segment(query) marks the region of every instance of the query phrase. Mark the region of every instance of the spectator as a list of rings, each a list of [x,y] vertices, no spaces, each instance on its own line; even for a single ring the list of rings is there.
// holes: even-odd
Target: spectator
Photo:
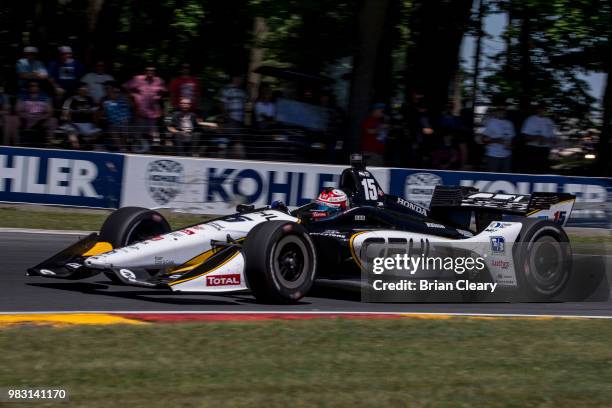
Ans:
[[[255,124],[258,129],[265,129],[274,124],[276,113],[276,105],[272,97],[272,92],[270,88],[266,86],[262,86],[258,100],[254,103]]]
[[[149,150],[148,139],[152,140],[154,144],[159,144],[160,140],[158,128],[158,121],[162,114],[161,103],[163,95],[167,92],[164,82],[160,77],[156,76],[156,68],[153,66],[146,67],[144,75],[137,75],[124,84],[124,88],[130,92],[134,100],[136,109],[136,123],[141,134],[148,137],[138,140],[140,147],[136,149],[139,152],[145,152]]]
[[[423,166],[429,159],[429,155],[435,145],[433,142],[434,134],[428,110],[425,103],[425,96],[420,92],[414,91],[412,95],[410,102],[406,107],[404,113],[405,128],[406,128],[408,135],[407,151],[401,156],[405,157],[402,161],[404,166],[408,167]]]
[[[445,134],[436,149],[431,153],[432,167],[438,169],[446,170],[459,168],[460,162],[460,154],[455,145],[451,134]]]
[[[191,68],[189,63],[183,63],[181,67],[181,76],[172,80],[169,86],[169,90],[171,101],[173,108],[179,110],[180,108],[180,100],[187,97],[191,102],[191,110],[196,110],[199,105],[200,92],[200,87],[198,79],[191,75]]]
[[[457,168],[465,166],[468,161],[468,143],[467,126],[463,121],[461,116],[455,114],[455,103],[453,100],[449,100],[440,118],[438,127],[441,138],[437,146],[443,150],[447,150],[448,144],[450,142],[454,152],[458,154],[457,158],[459,162],[453,163],[452,168]]]
[[[179,103],[179,110],[173,113],[167,129],[171,136],[170,143],[176,148],[176,152],[181,155],[190,154],[194,156],[198,156],[198,149],[200,145],[200,139],[201,133],[197,126],[199,121],[196,115],[192,110],[192,103],[190,98],[182,98]]]
[[[382,103],[377,103],[372,106],[370,114],[365,120],[362,125],[362,149],[365,155],[366,159],[368,165],[376,166],[380,166],[384,165],[385,144],[387,136],[388,126],[384,121],[384,113],[385,105]]]
[[[0,127],[3,133],[3,144],[8,146],[11,145],[17,146],[20,144],[19,131],[19,127],[20,121],[19,117],[16,113],[14,105],[8,95],[2,92],[0,95]]]
[[[61,46],[59,50],[60,57],[58,61],[53,61],[49,66],[49,71],[50,79],[54,87],[57,100],[61,101],[74,94],[75,91],[79,85],[79,79],[83,76],[84,70],[81,64],[73,58],[72,49],[68,46]]]
[[[555,125],[552,119],[547,116],[547,106],[543,102],[538,105],[536,114],[529,116],[523,125],[521,132],[525,141],[525,149],[526,161],[529,165],[530,171],[534,173],[544,173],[550,170],[549,156],[551,149],[555,143]]]
[[[64,102],[62,110],[62,119],[68,123],[63,127],[67,131],[69,143],[73,148],[78,149],[85,146],[89,148],[99,148],[101,143],[100,137],[102,132],[94,123],[94,116],[98,108],[91,97],[88,94],[88,85],[82,81],[78,87],[77,94],[69,98]]]
[[[500,104],[495,111],[492,117],[487,120],[483,134],[483,141],[485,145],[485,153],[488,171],[509,173],[511,171],[512,157],[512,148],[513,140],[516,136],[514,126],[512,122],[506,118],[506,106]]]
[[[24,48],[23,52],[24,54],[24,58],[19,59],[16,64],[16,71],[18,78],[19,92],[20,96],[25,96],[28,92],[28,87],[30,82],[34,81],[39,84],[39,89],[43,82],[48,81],[48,73],[43,63],[36,59],[39,50],[35,47],[29,46]]]
[[[221,89],[220,93],[221,109],[225,123],[229,127],[240,127],[244,124],[245,106],[247,99],[246,93],[242,88],[242,76],[238,75],[233,75],[230,83]]]
[[[105,82],[114,81],[113,77],[105,72],[105,63],[102,61],[98,61],[95,65],[94,71],[84,75],[81,81],[87,84],[89,95],[97,105],[100,102],[106,94]]]
[[[107,81],[105,84],[105,92],[106,96],[101,100],[101,113],[102,119],[106,126],[106,130],[111,140],[110,141],[113,146],[113,150],[118,150],[123,152],[127,151],[129,144],[128,140],[129,132],[129,126],[131,118],[131,108],[129,98],[121,90],[115,81]]]
[[[27,135],[24,139],[28,139],[25,144],[40,147],[45,146],[50,140],[54,131],[57,127],[57,120],[52,116],[53,112],[53,108],[49,97],[41,93],[39,83],[31,80],[28,87],[28,94],[18,100],[16,110],[22,121],[22,129],[25,130]]]

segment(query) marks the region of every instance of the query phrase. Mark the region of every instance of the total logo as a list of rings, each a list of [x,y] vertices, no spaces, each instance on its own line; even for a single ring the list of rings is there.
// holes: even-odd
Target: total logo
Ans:
[[[208,276],[206,278],[206,286],[235,286],[241,284],[241,278],[240,274],[226,274],[228,275]]]

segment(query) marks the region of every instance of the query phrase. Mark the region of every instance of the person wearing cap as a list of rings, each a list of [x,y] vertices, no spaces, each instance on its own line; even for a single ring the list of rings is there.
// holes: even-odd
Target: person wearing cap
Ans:
[[[362,150],[366,157],[366,160],[369,165],[376,166],[380,166],[384,165],[385,146],[387,137],[388,127],[384,120],[385,118],[384,114],[385,104],[381,103],[377,103],[371,106],[370,115],[366,118],[362,124]]]
[[[183,63],[181,66],[181,75],[170,82],[169,91],[171,102],[174,109],[180,109],[180,100],[187,97],[191,102],[191,109],[194,110],[199,106],[200,91],[200,87],[198,79],[191,75],[191,66],[187,63]]]
[[[505,104],[500,103],[495,110],[493,116],[487,120],[483,134],[483,141],[486,147],[485,154],[487,161],[488,170],[492,172],[501,172],[508,173],[511,171],[512,147],[513,140],[516,136],[514,126],[512,122],[506,118],[506,108]]]
[[[58,48],[60,57],[58,61],[53,61],[49,66],[49,73],[50,79],[55,89],[56,95],[58,99],[63,100],[72,95],[76,90],[79,84],[79,79],[83,76],[84,72],[83,66],[78,61],[74,59],[71,47],[67,46],[63,46]]]
[[[85,82],[88,86],[89,96],[93,99],[96,104],[98,104],[106,94],[105,83],[109,81],[114,81],[113,77],[105,72],[105,63],[102,61],[97,61],[95,65],[94,71],[86,74],[81,78],[81,82]]]
[[[529,163],[529,170],[533,173],[545,173],[550,171],[550,166],[549,157],[551,149],[556,143],[555,125],[552,119],[547,116],[547,107],[544,102],[540,102],[537,106],[536,113],[528,117],[524,123],[521,132],[525,141],[525,150],[526,162]]]
[[[28,85],[31,81],[35,81],[40,84],[48,79],[48,72],[43,63],[37,59],[38,49],[32,46],[28,46],[23,49],[24,58],[19,59],[16,64],[16,71],[18,78],[18,82],[20,94],[24,96],[27,92]]]

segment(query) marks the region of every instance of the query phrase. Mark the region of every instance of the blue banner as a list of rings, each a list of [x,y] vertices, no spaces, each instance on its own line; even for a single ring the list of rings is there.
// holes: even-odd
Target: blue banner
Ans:
[[[389,180],[389,192],[427,206],[436,185],[457,185],[474,187],[483,192],[515,194],[529,194],[533,192],[563,192],[576,195],[577,199],[567,226],[610,228],[610,203],[612,203],[612,179],[608,178],[573,177],[563,176],[492,173],[451,171],[443,171],[416,169],[390,169]]]
[[[0,201],[9,202],[19,202],[105,208],[118,208],[120,201],[124,156],[120,154],[24,148],[0,147]]]

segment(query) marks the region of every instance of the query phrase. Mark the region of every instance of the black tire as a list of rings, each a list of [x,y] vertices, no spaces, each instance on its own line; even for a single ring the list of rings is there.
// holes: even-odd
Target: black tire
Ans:
[[[572,253],[569,238],[560,225],[548,220],[528,220],[522,220],[523,226],[514,249],[514,256],[519,288],[522,300],[531,301],[552,301],[565,287],[570,278],[572,267]]]
[[[307,294],[313,284],[316,270],[316,251],[314,245],[305,228],[297,223],[284,221],[269,221],[257,225],[247,235],[243,248],[243,254],[245,258],[245,274],[252,292],[256,299],[262,303],[283,304],[294,303]]]
[[[126,246],[152,237],[170,232],[171,228],[166,219],[159,213],[149,209],[138,207],[123,207],[110,214],[105,221],[100,230],[99,237],[100,241],[109,242],[114,249]],[[113,273],[108,272],[103,272],[113,283],[121,283],[120,279]]]

